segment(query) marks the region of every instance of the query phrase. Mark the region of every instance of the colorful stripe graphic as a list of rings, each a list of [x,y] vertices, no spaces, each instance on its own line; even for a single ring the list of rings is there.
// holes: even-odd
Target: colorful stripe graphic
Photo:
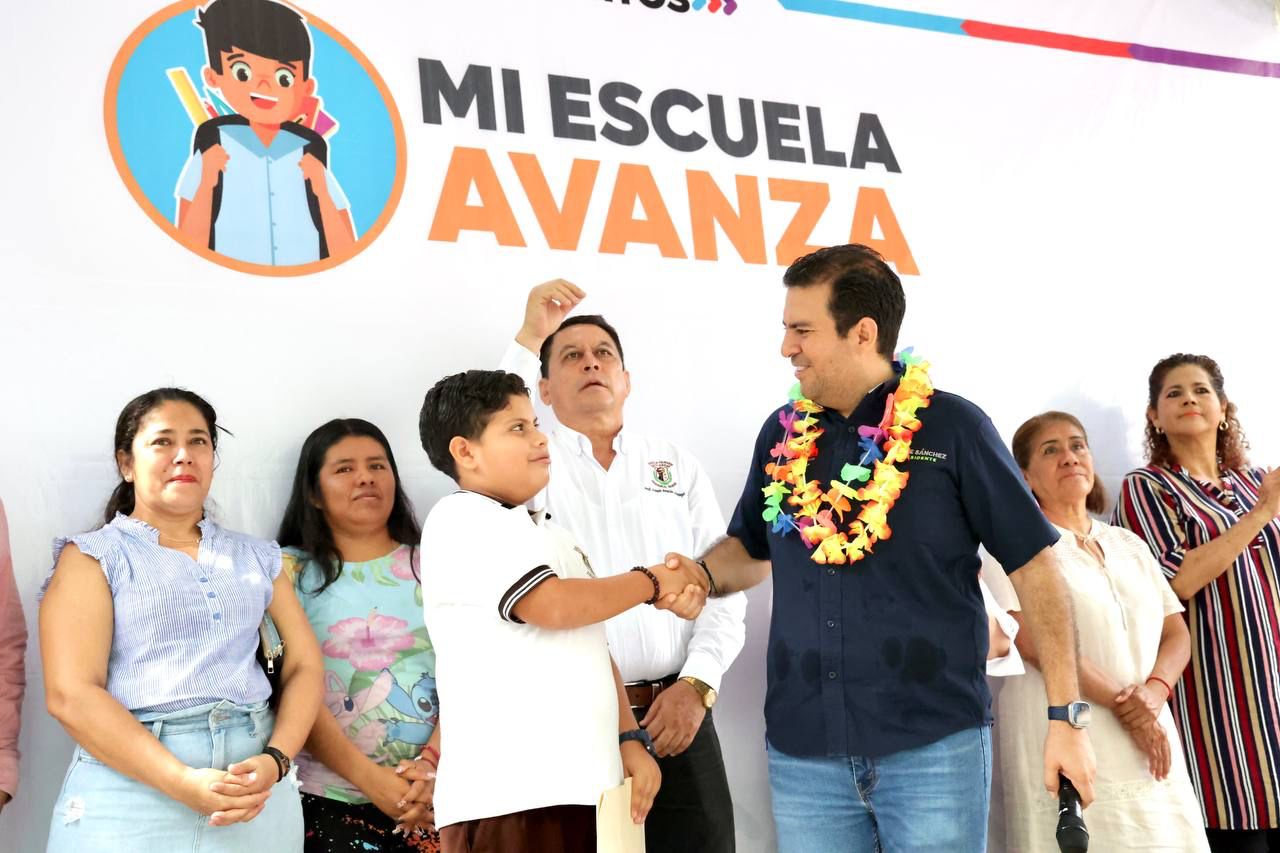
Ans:
[[[1280,63],[1259,61],[1064,34],[871,5],[843,0],[777,0],[783,7],[789,10],[874,23],[1096,55],[1131,59],[1146,62],[1262,77],[1280,77]]]
[[[691,7],[693,11],[699,11],[706,7],[713,14],[719,11],[723,8],[725,15],[731,15],[737,10],[738,4],[737,0],[699,0],[692,0]]]

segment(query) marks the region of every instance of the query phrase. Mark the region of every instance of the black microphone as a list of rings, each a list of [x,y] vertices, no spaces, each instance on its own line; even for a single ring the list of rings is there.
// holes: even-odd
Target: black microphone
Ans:
[[[1078,791],[1067,777],[1059,773],[1059,817],[1056,832],[1056,839],[1061,853],[1086,853],[1089,845],[1089,834],[1083,818],[1083,809]]]

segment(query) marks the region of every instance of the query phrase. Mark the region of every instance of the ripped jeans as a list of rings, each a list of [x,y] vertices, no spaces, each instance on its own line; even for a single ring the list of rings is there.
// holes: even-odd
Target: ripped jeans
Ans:
[[[54,808],[47,850],[53,853],[166,853],[171,850],[186,853],[236,853],[259,850],[274,853],[301,853],[303,846],[303,820],[296,780],[289,778],[275,785],[262,812],[250,822],[212,828],[205,817],[147,785],[124,776],[77,746]],[[183,763],[194,768],[222,768],[262,752],[270,737],[275,718],[265,702],[242,706],[223,701],[174,712],[160,713],[139,712],[134,715]]]

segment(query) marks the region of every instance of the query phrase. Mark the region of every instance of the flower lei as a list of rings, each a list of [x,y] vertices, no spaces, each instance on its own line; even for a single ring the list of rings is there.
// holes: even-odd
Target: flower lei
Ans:
[[[814,415],[824,408],[802,396],[798,382],[791,392],[792,408],[778,414],[785,436],[773,449],[765,471],[773,481],[762,490],[765,497],[764,521],[770,522],[775,533],[798,531],[805,544],[813,551],[812,559],[819,564],[852,564],[864,558],[878,541],[890,538],[892,532],[886,519],[910,477],[895,465],[909,458],[913,436],[922,427],[916,411],[927,406],[934,391],[928,375],[929,363],[915,356],[909,347],[897,355],[906,368],[895,391],[887,398],[884,415],[878,426],[861,426],[858,430],[863,453],[857,464],[846,463],[824,493],[819,482],[806,479],[808,461],[818,455],[817,440],[824,433]],[[847,533],[838,529],[846,513],[853,512],[853,499],[862,504],[855,518],[847,524]],[[783,506],[783,501],[797,508],[791,516]],[[866,484],[857,489],[849,484],[856,482]]]

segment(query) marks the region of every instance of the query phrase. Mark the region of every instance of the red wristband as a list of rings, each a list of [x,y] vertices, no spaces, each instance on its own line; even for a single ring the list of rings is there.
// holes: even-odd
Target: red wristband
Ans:
[[[1156,681],[1165,687],[1168,695],[1170,698],[1172,695],[1172,688],[1170,684],[1159,677],[1154,675],[1148,676],[1147,682]]]
[[[421,753],[422,757],[427,759],[434,768],[438,768],[438,764],[440,759],[440,754],[438,750],[429,744],[427,744],[422,748]]]

